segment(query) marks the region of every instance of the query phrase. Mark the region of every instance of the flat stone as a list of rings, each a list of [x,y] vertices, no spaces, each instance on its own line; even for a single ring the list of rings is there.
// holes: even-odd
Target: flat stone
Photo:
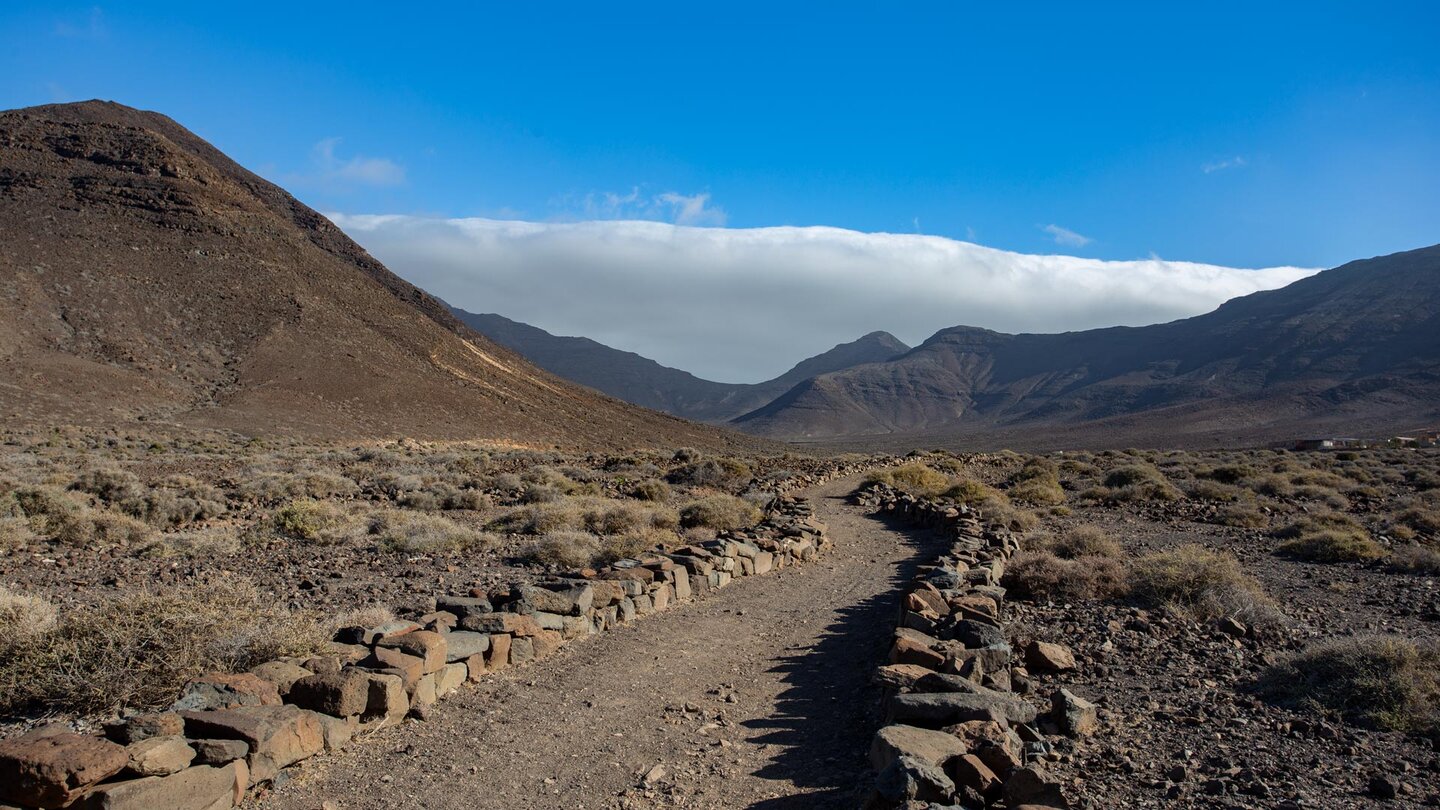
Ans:
[[[892,802],[925,801],[947,803],[955,788],[953,781],[938,767],[910,757],[902,756],[891,762],[878,776],[875,783],[876,791],[884,798]]]
[[[69,802],[90,786],[119,772],[130,762],[126,748],[102,738],[65,732],[42,735],[29,734],[0,741],[0,800],[33,807],[48,808],[59,807]]]
[[[900,636],[895,638],[889,657],[890,663],[919,666],[934,670],[944,665],[946,659],[944,655],[919,642],[907,637]]]
[[[476,654],[482,654],[489,650],[492,638],[488,634],[469,631],[452,631],[446,635],[446,663],[452,663],[467,659]]]
[[[1011,723],[1030,723],[1037,715],[1036,709],[1018,698],[998,694],[930,693],[926,694],[901,694],[892,696],[888,702],[889,716],[893,722],[911,722],[929,727],[939,727],[967,721],[1001,719]]]
[[[911,664],[890,664],[881,667],[876,671],[875,680],[885,686],[895,689],[909,689],[921,678],[934,672],[930,668]]]
[[[273,706],[281,704],[281,697],[276,684],[253,673],[229,673],[213,672],[192,680],[183,688],[181,696],[172,706],[172,711],[199,711],[225,709],[243,706]]]
[[[384,670],[393,670],[401,674],[405,682],[407,690],[413,688],[414,683],[425,674],[424,669],[425,663],[423,659],[408,654],[394,648],[378,647],[373,652],[372,657],[361,663],[370,668]]]
[[[473,597],[441,596],[436,599],[436,610],[452,613],[458,620],[470,615],[486,614],[494,612],[493,604],[487,599]]]
[[[491,646],[489,651],[486,655],[486,668],[490,671],[499,671],[509,666],[511,647],[514,638],[507,634],[497,634],[491,636]]]
[[[1031,671],[1040,672],[1062,672],[1074,670],[1076,666],[1076,662],[1072,652],[1067,648],[1061,645],[1040,641],[1035,641],[1025,647],[1025,661],[1027,666]]]
[[[189,741],[189,745],[196,753],[194,764],[218,766],[237,760],[245,758],[249,752],[249,744],[242,740],[224,739],[198,739]]]
[[[282,697],[287,694],[291,686],[297,681],[314,674],[309,670],[292,662],[276,660],[268,662],[251,669],[251,673],[274,684]]]
[[[421,660],[422,674],[428,674],[436,671],[447,663],[447,643],[444,635],[430,630],[419,630],[398,637],[377,642],[377,649],[394,649],[415,657]]]
[[[368,682],[367,704],[361,718],[363,722],[389,725],[400,721],[408,710],[409,702],[402,677],[388,674],[369,674]]]
[[[1052,808],[1065,808],[1069,806],[1059,781],[1037,766],[1029,766],[1015,771],[1009,776],[1003,789],[1003,796],[1006,804],[1012,807],[1027,805],[1036,805]]]
[[[196,757],[196,751],[189,745],[184,737],[178,736],[169,737],[153,737],[129,745],[126,750],[129,757],[128,770],[141,776],[166,776],[186,769]]]
[[[128,744],[155,737],[177,736],[183,733],[184,723],[179,714],[171,712],[139,714],[105,726],[105,733],[108,738],[122,744]]]
[[[542,629],[534,618],[525,614],[509,613],[472,614],[462,618],[459,623],[460,629],[491,634],[508,634],[518,636],[533,636]]]
[[[85,801],[85,810],[208,810],[233,807],[236,801],[236,787],[239,782],[248,780],[241,777],[241,764],[231,763],[220,767],[196,766],[167,776],[155,776],[105,785],[96,789]]]
[[[346,669],[339,673],[326,675],[314,674],[296,681],[290,688],[286,701],[299,707],[335,717],[347,717],[363,714],[368,702],[369,679],[366,673],[352,669]]]
[[[436,693],[438,697],[444,697],[459,688],[465,681],[467,677],[467,665],[459,662],[448,664],[435,674],[436,684]]]
[[[193,737],[241,739],[250,745],[248,762],[252,784],[270,780],[284,767],[321,752],[324,748],[323,729],[315,713],[290,705],[275,706],[241,707],[227,710],[184,713],[187,735]]]
[[[895,759],[902,756],[908,756],[942,768],[948,760],[954,757],[963,755],[969,751],[964,742],[949,734],[939,731],[898,724],[881,728],[873,739],[869,755],[872,768],[877,772],[883,771]]]
[[[517,637],[512,640],[510,648],[510,664],[519,665],[531,662],[535,659],[535,649],[532,640],[527,637]]]

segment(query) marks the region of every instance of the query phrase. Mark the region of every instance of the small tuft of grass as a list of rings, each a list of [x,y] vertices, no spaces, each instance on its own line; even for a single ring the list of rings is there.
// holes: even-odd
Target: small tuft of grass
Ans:
[[[587,532],[562,530],[545,533],[532,547],[529,554],[530,558],[538,562],[574,569],[589,566],[599,558],[601,553],[600,538]]]
[[[480,551],[492,548],[499,543],[494,535],[465,526],[442,516],[404,511],[383,511],[372,518],[370,532],[381,549],[405,553],[432,553]]]
[[[1119,558],[1123,550],[1121,544],[1107,533],[1095,526],[1086,525],[1076,527],[1057,537],[1047,535],[1036,538],[1032,544],[1036,550],[1049,552],[1060,558],[1072,560],[1087,557],[1102,557]]]
[[[731,530],[749,527],[758,522],[762,516],[761,510],[743,499],[728,495],[717,494],[686,503],[679,512],[680,525],[686,528],[703,527],[719,530]]]

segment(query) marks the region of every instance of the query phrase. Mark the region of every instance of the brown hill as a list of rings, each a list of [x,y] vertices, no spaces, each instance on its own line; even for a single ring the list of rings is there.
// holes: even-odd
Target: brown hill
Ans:
[[[494,314],[479,314],[453,309],[458,319],[500,344],[509,347],[537,365],[553,373],[628,402],[697,421],[724,422],[765,405],[800,382],[817,375],[891,359],[910,349],[887,332],[874,332],[802,361],[778,378],[755,384],[720,383],[700,378],[688,372],[668,367],[634,353],[616,349],[588,338],[558,336],[541,329]]]
[[[336,438],[394,436],[482,439],[533,445],[615,447],[655,444],[721,445],[754,441],[631,406],[553,377],[459,323],[440,302],[395,276],[324,218],[279,188],[246,170],[167,117],[108,102],[95,101],[0,112],[0,319],[0,412],[10,424],[126,425],[135,421]]]
[[[1145,328],[1121,327],[1063,334],[1003,334],[965,326],[942,330],[916,349],[891,361],[813,377],[736,422],[742,428],[773,437],[822,440],[892,437],[939,442],[963,436],[973,440],[1001,437],[1014,446],[1252,441],[1328,429],[1367,436],[1420,426],[1440,418],[1440,246],[1345,264],[1282,288],[1234,299],[1209,314]]]

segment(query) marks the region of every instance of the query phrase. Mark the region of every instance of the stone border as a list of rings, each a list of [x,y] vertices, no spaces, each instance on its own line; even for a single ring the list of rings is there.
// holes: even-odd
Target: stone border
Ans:
[[[246,673],[211,673],[189,682],[168,712],[133,715],[106,727],[103,738],[47,727],[0,742],[0,809],[66,807],[117,810],[216,810],[238,806],[253,788],[274,781],[287,767],[321,753],[342,748],[358,735],[396,724],[408,716],[423,718],[439,699],[490,673],[544,659],[571,641],[595,635],[728,586],[733,580],[812,560],[832,545],[806,500],[778,494],[756,527],[723,533],[713,541],[654,552],[595,570],[576,571],[493,592],[437,596],[434,610],[415,621],[395,621],[375,628],[346,627],[337,634],[337,654],[267,662]],[[806,475],[793,486],[813,485],[872,465],[842,465],[827,475]]]
[[[1020,548],[1013,533],[970,507],[912,496],[884,484],[870,484],[854,493],[855,502],[909,524],[940,533],[950,544],[905,586],[888,662],[875,675],[884,688],[885,724],[875,736],[868,756],[878,776],[863,805],[867,809],[906,807],[909,802],[975,807],[1003,807],[1031,810],[1069,807],[1062,785],[1040,765],[1054,755],[1049,736],[1092,734],[1098,724],[1095,705],[1062,688],[1055,691],[1044,713],[1021,696],[1032,692],[1032,676],[1075,668],[1072,653],[1060,645],[1034,642],[1018,656],[1008,640],[1004,588],[1000,586],[1006,563]]]

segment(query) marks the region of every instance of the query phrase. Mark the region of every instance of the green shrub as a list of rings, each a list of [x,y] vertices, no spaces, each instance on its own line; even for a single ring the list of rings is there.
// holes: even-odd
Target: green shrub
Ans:
[[[1185,545],[1171,551],[1157,552],[1140,557],[1132,563],[1130,575],[1131,594],[1140,602],[1150,607],[1163,607],[1200,621],[1228,617],[1250,624],[1261,626],[1277,623],[1282,619],[1278,609],[1259,583],[1243,571],[1238,561],[1228,553],[1212,551],[1196,545]]]
[[[1440,647],[1432,640],[1418,641],[1392,636],[1366,636],[1319,642],[1270,669],[1258,684],[1263,696],[1284,706],[1313,711],[1371,728],[1430,735],[1440,733]]]

